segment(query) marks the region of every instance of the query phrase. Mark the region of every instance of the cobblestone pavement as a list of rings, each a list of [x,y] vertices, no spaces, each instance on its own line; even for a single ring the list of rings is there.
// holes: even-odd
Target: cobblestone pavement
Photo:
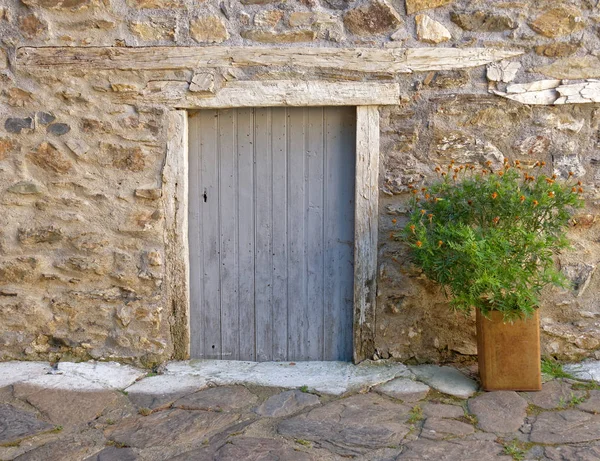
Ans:
[[[47,376],[26,374],[15,362],[12,374],[9,367],[0,368],[0,460],[80,461],[179,460],[290,460],[446,460],[469,461],[502,460],[600,460],[600,386],[593,379],[597,375],[580,373],[576,376],[590,379],[548,378],[541,392],[478,392],[467,368],[459,375],[455,368],[429,366],[415,367],[386,382],[334,395],[317,392],[299,383],[296,389],[236,384],[211,386],[203,381],[196,390],[188,378],[178,377],[186,386],[164,387],[164,392],[134,392],[144,380],[155,379],[121,367],[120,384],[81,373],[71,375],[69,387],[51,381],[56,372],[45,367]]]

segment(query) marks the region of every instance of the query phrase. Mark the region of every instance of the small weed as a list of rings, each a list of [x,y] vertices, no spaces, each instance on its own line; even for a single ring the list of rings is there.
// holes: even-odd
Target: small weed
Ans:
[[[63,430],[63,426],[62,425],[58,425],[54,427],[54,429],[50,432],[57,433]]]
[[[304,393],[309,393],[309,389],[307,385],[304,385],[300,387],[299,390]]]
[[[538,415],[544,411],[543,409],[535,405],[531,404],[530,404],[527,406],[526,413],[528,416],[534,416]]]
[[[516,440],[509,443],[504,445],[504,453],[512,457],[516,461],[520,461],[524,460],[525,454],[524,450],[517,444]]]
[[[541,365],[541,369],[542,373],[546,374],[554,378],[566,378],[573,379],[572,375],[564,371],[561,364],[555,360],[549,359],[543,359]]]
[[[312,448],[312,444],[310,441],[302,439],[296,439],[295,442],[306,447],[311,448]]]
[[[140,408],[138,411],[140,415],[145,416],[147,416],[151,414],[152,412],[152,410],[148,408],[144,407],[145,408]]]
[[[408,421],[410,424],[414,424],[420,421],[424,418],[423,414],[422,409],[418,404],[411,409],[409,413],[409,417]]]
[[[468,423],[474,425],[474,426],[477,425],[478,421],[477,417],[474,415],[467,413],[465,413],[464,418]]]
[[[107,418],[109,419],[105,419],[107,420],[105,421],[107,425],[112,425],[116,424],[116,421],[114,419],[110,418]]]
[[[159,374],[155,372],[150,372],[148,373],[147,373],[145,377],[147,378],[150,377],[156,376]]]
[[[569,402],[571,407],[573,407],[582,403],[586,400],[586,397],[583,396],[579,397],[573,393],[571,393],[570,402]]]

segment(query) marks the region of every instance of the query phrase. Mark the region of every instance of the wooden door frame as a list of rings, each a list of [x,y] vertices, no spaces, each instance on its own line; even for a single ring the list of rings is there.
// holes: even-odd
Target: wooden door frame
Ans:
[[[310,106],[333,106],[348,105],[356,107],[356,157],[355,202],[354,269],[353,359],[357,363],[372,356],[375,351],[374,346],[377,270],[379,147],[379,115],[378,104],[397,104],[397,89],[391,89],[387,83],[381,92],[377,90],[377,83],[352,84],[363,88],[361,98],[348,98],[355,102],[373,101],[377,104],[344,104],[335,93],[328,97],[327,87],[315,88],[312,98],[308,93],[300,103],[288,104],[286,100],[274,100],[266,95],[264,99],[258,100],[255,93],[246,103],[236,98],[235,107],[285,106],[289,107]],[[165,232],[168,306],[171,316],[171,328],[175,359],[187,359],[190,355],[190,329],[189,325],[190,305],[189,280],[188,211],[188,108],[171,110],[168,115],[168,133],[167,150],[162,179],[166,226]],[[232,104],[224,103],[222,108],[231,108]],[[210,101],[210,108],[214,108],[214,101]],[[380,97],[384,92],[388,98]],[[200,105],[197,109],[207,108]]]

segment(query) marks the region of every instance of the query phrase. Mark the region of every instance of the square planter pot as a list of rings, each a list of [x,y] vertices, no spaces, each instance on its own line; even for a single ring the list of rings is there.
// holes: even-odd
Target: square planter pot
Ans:
[[[492,311],[489,319],[485,317],[476,308],[477,342],[479,372],[483,389],[487,391],[498,390],[533,391],[541,390],[541,364],[539,318],[538,312],[526,320],[517,320],[512,323],[504,323],[502,312]]]

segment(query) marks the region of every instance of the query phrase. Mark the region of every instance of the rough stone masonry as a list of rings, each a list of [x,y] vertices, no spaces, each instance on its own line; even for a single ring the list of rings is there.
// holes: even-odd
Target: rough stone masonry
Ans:
[[[598,212],[600,177],[600,83],[593,80],[600,78],[600,6],[598,0],[535,1],[417,0],[0,0],[0,339],[0,359],[116,359],[150,366],[172,357],[171,310],[166,301],[164,198],[161,177],[166,151],[166,116],[170,92],[212,91],[217,82],[279,80],[346,82],[368,80],[399,83],[402,95],[397,105],[381,107],[380,233],[375,357],[417,362],[458,360],[475,354],[474,321],[450,313],[441,292],[408,264],[403,248],[391,235],[404,223],[408,184],[419,184],[432,174],[436,164],[450,161],[501,164],[504,157],[530,165],[539,160],[547,162],[546,172],[566,176],[570,170],[585,184],[586,209],[572,220],[573,251],[557,256],[561,268],[574,283],[574,290],[547,290],[541,311],[544,354],[571,359],[600,355],[600,282],[594,272],[600,257]],[[521,51],[521,56],[483,66],[410,73],[380,72],[364,73],[338,68],[314,68],[302,66],[250,66],[224,69],[218,80],[186,70],[145,70],[32,67],[18,65],[19,47],[106,47],[201,46],[249,46],[401,49],[412,48],[456,50],[471,47]]]

